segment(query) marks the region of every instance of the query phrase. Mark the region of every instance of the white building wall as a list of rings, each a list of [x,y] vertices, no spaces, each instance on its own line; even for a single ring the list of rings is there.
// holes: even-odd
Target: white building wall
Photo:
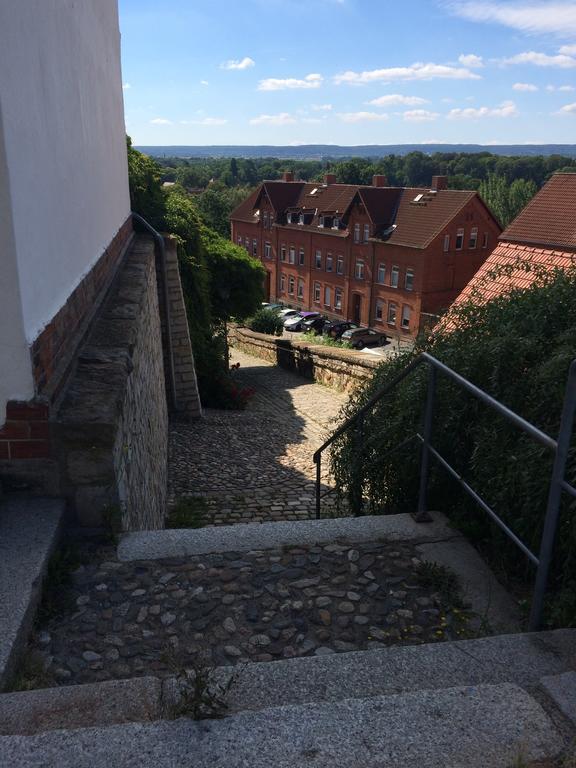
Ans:
[[[11,310],[15,319],[18,314],[27,345],[31,344],[46,324],[52,319],[87,272],[96,263],[130,213],[120,61],[120,43],[116,0],[1,0],[0,7],[0,113],[3,124],[7,178],[0,182],[0,195],[9,193],[15,254],[8,252],[8,262],[16,263],[18,279],[0,274],[0,304],[20,293],[21,311]],[[9,396],[30,396],[30,371],[21,373],[19,389],[15,384],[7,391]],[[4,378],[5,367],[10,357],[0,334],[0,378]],[[0,414],[7,393],[0,388]],[[8,242],[0,231],[2,248]]]

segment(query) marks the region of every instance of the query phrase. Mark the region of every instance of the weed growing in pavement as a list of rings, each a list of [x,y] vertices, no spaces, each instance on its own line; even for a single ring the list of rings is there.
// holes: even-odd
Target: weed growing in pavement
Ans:
[[[23,691],[28,691],[55,686],[55,682],[51,675],[46,671],[45,661],[40,652],[28,649],[23,659],[18,672],[12,683],[11,690],[16,692]]]
[[[205,515],[209,509],[206,500],[201,497],[179,497],[169,511],[165,523],[165,527],[170,529],[193,528],[201,528],[204,524]]]

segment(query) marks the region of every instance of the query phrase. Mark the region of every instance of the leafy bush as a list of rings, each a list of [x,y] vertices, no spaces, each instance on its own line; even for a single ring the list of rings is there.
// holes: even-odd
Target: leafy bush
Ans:
[[[344,349],[352,349],[352,345],[348,342],[322,335],[316,335],[312,330],[303,334],[303,337],[311,344],[320,345]]]
[[[250,320],[248,324],[249,328],[253,331],[270,335],[281,336],[283,332],[283,319],[273,310],[261,308],[254,315]]]
[[[516,290],[485,303],[469,303],[452,311],[451,325],[445,324],[411,353],[407,352],[382,362],[371,381],[354,394],[342,413],[349,418],[422,350],[427,351],[548,434],[557,437],[569,366],[576,353],[576,268],[566,273],[538,274],[532,287],[524,291]],[[551,452],[439,374],[433,425],[433,445],[484,498],[534,552],[539,550],[553,456]],[[421,366],[365,417],[363,453],[359,460],[354,434],[350,430],[335,445],[331,459],[340,495],[349,495],[360,485],[373,513],[414,512],[417,502],[420,451],[415,441],[403,446],[405,439],[421,431],[428,372]],[[533,579],[533,571],[515,547],[432,458],[428,502],[429,508],[445,511],[459,527],[486,550],[513,578]],[[552,575],[552,592],[568,594],[569,585],[576,580],[576,503],[565,496],[563,500]],[[576,479],[576,451],[573,439],[566,477],[573,484]],[[561,614],[566,623],[569,602],[564,596],[562,609],[552,607],[550,616]]]

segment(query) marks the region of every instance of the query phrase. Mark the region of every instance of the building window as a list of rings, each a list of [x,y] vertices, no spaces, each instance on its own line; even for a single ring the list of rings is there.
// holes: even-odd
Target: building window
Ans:
[[[488,234],[486,231],[483,235],[483,239],[482,248],[485,249],[488,247]]]
[[[364,263],[361,259],[356,261],[355,270],[355,275],[356,279],[361,280],[365,279],[364,278]]]
[[[305,262],[305,249],[302,247],[300,247],[299,252],[299,264],[304,266]]]
[[[287,214],[287,223],[290,224],[292,223],[292,214],[293,213],[289,212]]]
[[[336,288],[335,290],[334,305],[334,309],[339,310],[343,309],[342,308],[342,289],[340,288]]]
[[[300,278],[298,280],[298,294],[297,292],[298,299],[303,299],[304,297],[304,280]]]
[[[286,289],[286,278],[283,272],[280,276],[280,289],[281,293],[284,293]]]
[[[364,224],[363,235],[363,240],[364,242],[368,242],[370,235],[370,225],[368,224]]]
[[[469,249],[475,249],[477,246],[478,233],[478,229],[477,227],[473,227],[470,232],[469,243],[468,245]]]
[[[263,215],[263,224],[264,228],[268,228],[268,212],[265,211]]]
[[[405,290],[412,291],[414,287],[414,271],[411,269],[407,269],[405,276]]]
[[[269,215],[269,228],[272,228],[272,226],[274,222],[274,214],[271,212]]]
[[[379,299],[376,301],[375,314],[375,320],[378,322],[383,322],[384,308],[385,302]]]
[[[359,244],[360,240],[360,224],[358,223],[354,225],[354,242]]]
[[[245,247],[248,252],[250,248],[250,240],[247,236],[245,239]]]
[[[325,227],[324,226],[324,216],[320,216],[319,218],[319,222],[318,226],[321,228]]]
[[[315,303],[320,303],[321,295],[321,287],[320,283],[316,282],[314,284],[314,290],[313,299]]]
[[[270,259],[271,257],[271,245],[268,241],[267,243],[266,241],[264,251],[265,258]]]
[[[396,323],[397,306],[394,302],[389,302],[388,309],[388,318],[387,322],[392,325],[395,325]]]
[[[243,239],[241,235],[239,235],[237,239],[238,245],[241,246],[242,244]]]
[[[294,294],[295,282],[295,278],[292,276],[289,277],[288,286],[288,293],[292,295]]]
[[[283,243],[281,246],[281,260],[282,262],[286,262],[286,247]]]
[[[397,266],[393,266],[391,270],[391,274],[390,283],[391,287],[396,288],[398,288],[399,282],[399,267]]]
[[[461,250],[463,246],[464,238],[464,230],[465,229],[461,228],[457,230],[455,249],[457,250]]]
[[[324,304],[329,307],[331,302],[331,290],[329,286],[325,286],[324,297]]]
[[[299,225],[303,225],[305,221],[305,218],[303,213],[302,212],[299,216],[299,222],[298,220]]]
[[[322,255],[320,250],[316,250],[315,253],[315,265],[316,269],[321,269],[322,267]]]
[[[451,235],[448,234],[444,235],[444,241],[443,248],[444,252],[445,252],[449,251],[450,247],[450,236]]]
[[[343,258],[342,254],[337,256],[337,261],[336,270],[337,274],[343,274]]]
[[[295,264],[296,256],[295,246],[290,246],[289,251],[289,263],[293,265]]]
[[[378,266],[377,275],[377,282],[381,284],[385,284],[385,277],[386,271],[385,264],[380,263]]]
[[[333,220],[333,222],[332,226],[334,229],[338,229],[340,225],[340,221],[339,217],[335,216]]]
[[[252,244],[252,255],[255,257],[257,257],[258,251],[257,239],[253,239]]]
[[[410,326],[410,307],[406,305],[403,305],[402,312],[401,327],[407,330]]]
[[[333,258],[331,254],[327,254],[326,259],[326,271],[328,272],[332,272],[333,270]]]

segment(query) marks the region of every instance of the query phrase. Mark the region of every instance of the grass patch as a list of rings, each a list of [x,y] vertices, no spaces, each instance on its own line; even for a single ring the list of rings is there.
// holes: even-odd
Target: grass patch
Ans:
[[[309,343],[313,345],[320,345],[344,349],[352,349],[351,344],[347,342],[338,340],[322,335],[316,335],[312,330],[303,334],[303,338]]]
[[[193,528],[202,528],[208,511],[208,505],[205,499],[201,497],[179,497],[169,511],[165,523],[165,527],[170,529]]]
[[[78,568],[82,563],[79,550],[76,546],[66,545],[54,552],[49,561],[43,585],[42,596],[36,617],[36,624],[47,621],[65,612],[70,605],[70,597],[66,588],[70,585],[72,572]]]

